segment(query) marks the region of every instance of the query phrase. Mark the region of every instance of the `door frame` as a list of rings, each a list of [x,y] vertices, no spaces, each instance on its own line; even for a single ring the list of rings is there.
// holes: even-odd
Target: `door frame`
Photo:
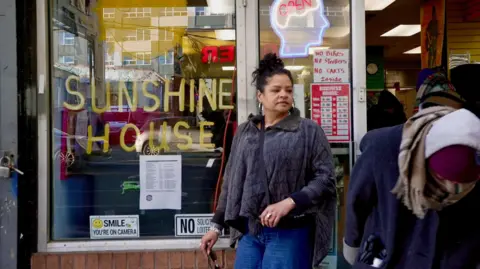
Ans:
[[[367,98],[366,75],[366,36],[365,13],[365,0],[350,0],[351,24],[351,71],[352,97],[351,97],[353,117],[352,127],[353,131],[352,144],[354,152],[354,161],[360,154],[359,143],[367,131]]]
[[[251,75],[258,65],[259,59],[259,6],[257,0],[236,0],[236,20],[237,46],[237,68],[237,107],[238,123],[246,122],[250,114],[256,114],[258,110],[256,95],[256,90],[252,83],[252,77]],[[249,14],[247,20],[247,14]]]

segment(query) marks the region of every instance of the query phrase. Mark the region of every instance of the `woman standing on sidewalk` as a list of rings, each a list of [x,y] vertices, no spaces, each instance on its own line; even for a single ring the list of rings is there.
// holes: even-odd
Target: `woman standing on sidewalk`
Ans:
[[[300,117],[297,109],[293,108],[293,78],[280,59],[274,54],[267,54],[253,74],[258,100],[263,108],[263,114],[251,118],[240,126],[233,142],[231,155],[227,164],[218,207],[212,220],[213,225],[208,233],[201,239],[201,248],[207,255],[217,240],[223,228],[230,226],[231,246],[237,245],[235,269],[310,269],[313,265],[318,266],[328,251],[334,222],[336,201],[336,191],[333,160],[329,144],[322,129],[315,122]]]

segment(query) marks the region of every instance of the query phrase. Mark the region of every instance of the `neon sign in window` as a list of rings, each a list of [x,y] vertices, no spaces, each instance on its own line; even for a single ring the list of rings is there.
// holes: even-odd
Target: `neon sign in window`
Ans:
[[[281,57],[289,58],[296,57],[308,57],[309,53],[309,47],[318,46],[322,45],[325,31],[329,28],[330,24],[324,12],[324,7],[323,0],[275,0],[272,5],[270,11],[270,21],[273,29],[281,41],[279,53]]]

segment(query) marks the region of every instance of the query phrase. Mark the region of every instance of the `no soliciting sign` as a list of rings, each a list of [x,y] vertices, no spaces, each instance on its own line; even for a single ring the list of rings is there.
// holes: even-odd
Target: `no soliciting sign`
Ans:
[[[90,216],[90,239],[102,239],[135,238],[139,237],[139,215],[119,215],[117,216]]]
[[[175,216],[175,236],[180,237],[195,237],[202,236],[209,231],[210,227],[210,221],[214,214],[179,214]]]

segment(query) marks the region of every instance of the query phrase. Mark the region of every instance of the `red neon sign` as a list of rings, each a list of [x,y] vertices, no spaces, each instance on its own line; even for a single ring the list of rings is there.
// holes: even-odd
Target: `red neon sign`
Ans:
[[[286,3],[279,6],[279,14],[282,16],[286,16],[291,12],[300,12],[306,9],[307,8],[312,8],[312,0],[291,0]]]
[[[235,58],[235,46],[219,46],[221,47],[213,46],[207,46],[202,48],[202,59],[201,59],[203,63],[230,63],[234,62]]]

